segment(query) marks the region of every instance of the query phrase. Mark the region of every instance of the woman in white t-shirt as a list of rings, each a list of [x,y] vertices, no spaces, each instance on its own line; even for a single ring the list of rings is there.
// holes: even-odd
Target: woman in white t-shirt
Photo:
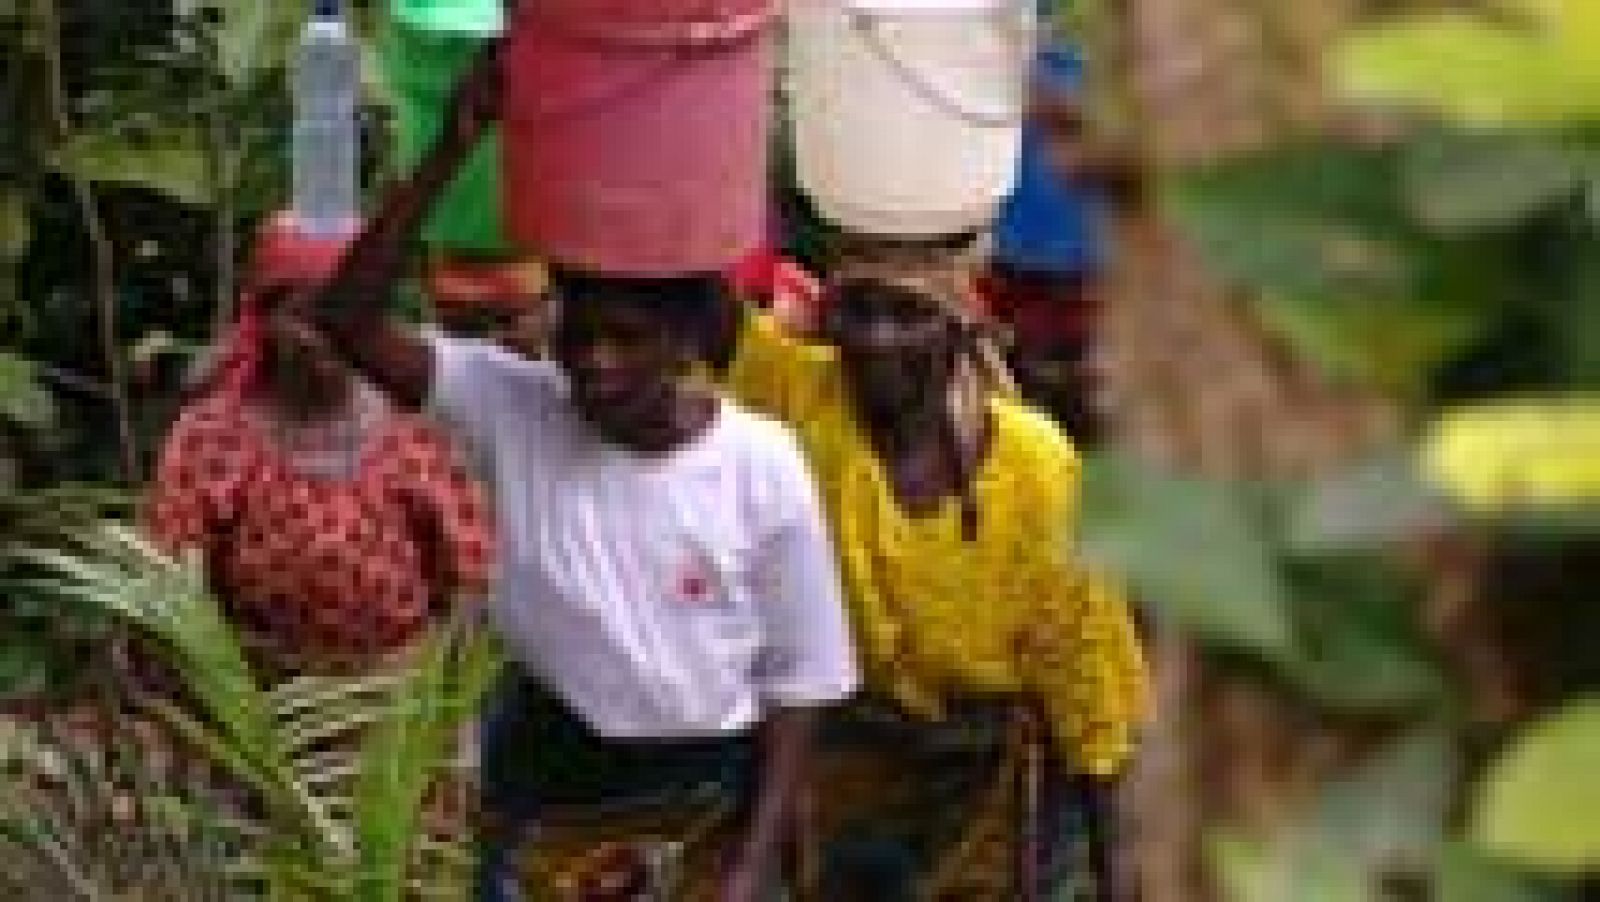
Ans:
[[[316,334],[402,405],[429,406],[470,446],[487,470],[498,517],[502,566],[490,611],[515,660],[513,680],[485,737],[486,844],[479,898],[507,900],[511,852],[540,808],[553,803],[594,803],[719,780],[733,790],[742,829],[719,892],[726,902],[750,902],[773,869],[811,745],[815,710],[852,695],[858,680],[833,554],[816,491],[795,439],[786,427],[731,403],[695,374],[709,318],[723,315],[719,276],[629,280],[555,271],[557,301],[550,360],[532,360],[487,343],[418,336],[384,318],[380,304],[403,269],[405,248],[437,194],[495,115],[493,78],[473,77],[453,102],[452,126],[400,190],[391,194],[346,255],[339,274],[309,303],[280,310],[280,327]]]

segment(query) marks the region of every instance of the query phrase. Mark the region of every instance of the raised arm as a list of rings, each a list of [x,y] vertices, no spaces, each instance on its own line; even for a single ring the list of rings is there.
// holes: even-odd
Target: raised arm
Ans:
[[[327,336],[333,347],[373,382],[405,406],[421,406],[430,394],[433,366],[430,350],[421,338],[388,318],[383,305],[402,273],[412,237],[418,232],[433,202],[498,117],[500,88],[499,41],[489,41],[451,98],[439,138],[408,179],[386,193],[381,205],[351,246],[334,277],[311,300],[308,313],[314,325]]]

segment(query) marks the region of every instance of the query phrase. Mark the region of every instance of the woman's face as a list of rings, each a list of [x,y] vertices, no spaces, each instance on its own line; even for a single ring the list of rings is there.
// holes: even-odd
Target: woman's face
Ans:
[[[616,303],[605,297],[595,297],[562,306],[556,317],[551,341],[552,355],[567,373],[574,404],[580,413],[604,434],[623,438],[669,418],[678,394],[677,388],[696,352],[687,336],[654,312],[632,303]]]
[[[844,369],[857,399],[869,411],[885,417],[919,408],[935,397],[943,397],[954,359],[956,324],[930,302],[901,289],[858,286],[845,288],[835,321],[835,336]]]
[[[353,382],[354,373],[320,333],[309,327],[297,312],[311,294],[297,286],[284,286],[264,292],[268,314],[263,350],[264,383],[280,400],[298,408],[314,408],[335,403],[343,399]]]

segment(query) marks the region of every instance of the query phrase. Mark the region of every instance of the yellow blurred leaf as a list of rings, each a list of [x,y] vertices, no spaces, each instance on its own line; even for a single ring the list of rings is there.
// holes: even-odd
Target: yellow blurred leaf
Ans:
[[[1600,4],[1589,0],[1522,0],[1510,5],[1503,21],[1461,12],[1423,14],[1357,31],[1332,57],[1335,77],[1348,93],[1362,98],[1425,103],[1457,121],[1485,124],[1550,125],[1600,118]]]
[[[1575,396],[1484,403],[1448,411],[1429,429],[1422,442],[1420,466],[1427,479],[1469,509],[1486,512],[1526,506],[1565,505],[1600,502],[1600,397]]]
[[[1600,696],[1571,704],[1525,731],[1492,767],[1482,785],[1473,818],[1473,839],[1493,855],[1533,868],[1560,873],[1588,872],[1600,865],[1600,759]]]

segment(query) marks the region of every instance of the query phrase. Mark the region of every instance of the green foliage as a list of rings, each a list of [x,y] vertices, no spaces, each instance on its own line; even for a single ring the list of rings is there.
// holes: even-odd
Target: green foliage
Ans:
[[[1574,897],[1557,882],[1536,878],[1484,855],[1477,849],[1465,843],[1453,842],[1444,846],[1437,855],[1434,880],[1435,898],[1452,902],[1555,902]]]
[[[1444,372],[1522,322],[1531,325],[1533,340],[1500,350],[1529,361],[1546,384],[1600,385],[1600,315],[1593,301],[1600,288],[1600,232],[1586,205],[1600,167],[1600,144],[1587,132],[1493,133],[1430,128],[1380,146],[1306,142],[1178,176],[1167,202],[1177,221],[1222,272],[1251,288],[1258,318],[1299,354],[1339,378],[1395,393],[1414,403],[1423,403]]]
[[[1600,119],[1600,62],[1593,49],[1600,44],[1600,8],[1588,0],[1496,0],[1498,17],[1455,11],[1421,14],[1364,28],[1343,45],[1333,62],[1333,70],[1349,92],[1364,98],[1421,103],[1461,121],[1478,124],[1537,126]]]
[[[1208,850],[1212,869],[1219,875],[1223,897],[1232,902],[1280,902],[1289,898],[1309,902],[1366,902],[1371,898],[1363,874],[1349,862],[1341,859],[1333,852],[1290,839],[1280,838],[1276,843],[1221,830],[1210,838]]]
[[[258,215],[281,201],[284,193],[290,114],[284,65],[305,10],[294,4],[226,3],[175,18],[167,39],[131,54],[106,61],[90,73],[78,105],[82,124],[69,141],[55,151],[55,166],[88,182],[138,185],[186,205],[207,208],[230,218]]]
[[[15,302],[15,281],[17,268],[32,237],[32,228],[29,216],[27,194],[17,187],[0,180],[0,326],[6,325],[11,318],[10,309]]]
[[[1322,902],[1366,902],[1379,897],[1376,889],[1384,873],[1426,869],[1439,841],[1456,763],[1450,736],[1425,727],[1379,750],[1349,776],[1325,785],[1306,817],[1280,836],[1259,839],[1225,831],[1212,839],[1212,857],[1228,898],[1234,902],[1272,902],[1307,899]]]
[[[1435,711],[1451,696],[1447,679],[1416,623],[1419,588],[1382,557],[1368,554],[1285,562],[1293,592],[1286,598],[1297,628],[1297,653],[1281,666],[1289,683],[1312,700],[1330,709],[1352,711]]]
[[[1338,711],[1393,711],[1441,702],[1448,695],[1445,681],[1415,622],[1416,587],[1378,554],[1294,549],[1286,540],[1302,489],[1274,488],[1185,478],[1124,459],[1095,460],[1086,468],[1083,554],[1127,578],[1139,599],[1161,619],[1216,650],[1245,655],[1269,666],[1284,683],[1315,705]]]
[[[1085,467],[1082,554],[1126,578],[1140,597],[1163,618],[1207,642],[1277,662],[1291,658],[1294,639],[1284,603],[1287,591],[1277,570],[1260,521],[1243,502],[1240,490],[1223,484],[1186,479],[1120,457],[1093,460]]]
[[[1395,449],[1300,491],[1282,519],[1266,517],[1258,534],[1282,592],[1277,620],[1292,624],[1293,652],[1270,661],[1285,683],[1324,710],[1404,712],[1429,727],[1351,779],[1327,786],[1308,820],[1283,837],[1218,836],[1213,856],[1232,899],[1380,899],[1379,874],[1421,879],[1433,898],[1475,900],[1565,899],[1559,884],[1533,881],[1507,864],[1570,874],[1597,870],[1592,772],[1600,754],[1593,705],[1577,705],[1519,737],[1483,781],[1467,845],[1447,829],[1460,763],[1437,755],[1462,743],[1450,725],[1461,715],[1455,694],[1414,622],[1420,597],[1381,553],[1439,530],[1472,530],[1493,541],[1562,540],[1596,532],[1587,444],[1566,418],[1564,441],[1552,441],[1554,421],[1531,414],[1511,422],[1473,401],[1506,394],[1582,408],[1600,383],[1600,224],[1594,203],[1599,182],[1600,6],[1583,0],[1510,0],[1489,16],[1458,11],[1405,16],[1362,27],[1331,60],[1352,95],[1433,112],[1437,118],[1379,142],[1312,139],[1175,177],[1166,206],[1214,267],[1246,288],[1258,319],[1298,356],[1338,379],[1381,390],[1405,405],[1415,423],[1485,423],[1450,449],[1450,480],[1440,480],[1438,450]],[[1567,505],[1523,503],[1535,496],[1575,500]],[[1230,596],[1210,586],[1210,605],[1227,605]],[[1169,581],[1184,569],[1182,557],[1168,561]],[[1153,590],[1162,580],[1134,580]]]
[[[1600,697],[1574,701],[1528,728],[1492,767],[1481,785],[1473,817],[1472,833],[1477,843],[1495,856],[1537,869],[1569,874],[1600,871],[1600,767]]]
[[[1463,764],[1455,738],[1446,726],[1424,721],[1367,756],[1352,772],[1324,786],[1309,816],[1321,843],[1370,874],[1424,867],[1445,839],[1446,823]]]
[[[1404,209],[1426,230],[1445,237],[1470,236],[1516,227],[1527,220],[1584,194],[1592,177],[1600,173],[1600,158],[1594,145],[1559,133],[1534,134],[1514,132],[1470,131],[1462,132],[1423,132],[1401,146],[1400,179]]]
[[[284,68],[288,63],[290,51],[307,14],[306,6],[290,3],[259,3],[236,0],[207,3],[200,16],[210,24],[214,20],[218,71],[234,87],[245,87]]]
[[[265,898],[307,900],[399,900],[415,889],[455,899],[465,890],[463,836],[427,839],[419,827],[427,792],[451,762],[457,728],[480,701],[498,666],[484,634],[459,621],[442,628],[400,669],[351,678],[305,677],[271,688],[262,686],[248,667],[240,642],[205,588],[198,566],[162,559],[123,526],[106,525],[79,555],[40,550],[29,556],[55,576],[60,596],[105,611],[154,645],[193,701],[192,707],[176,699],[147,697],[140,700],[183,744],[247,793],[252,805],[203,812],[217,822],[238,822],[230,841],[228,871],[236,883]],[[30,854],[61,875],[92,874],[102,865],[93,849],[82,846],[84,857],[63,856],[54,835],[80,836],[95,825],[68,819],[46,838],[25,827],[36,812],[26,810],[1,823],[0,847],[13,855]],[[38,776],[39,755],[25,755],[11,773],[24,780]]]
[[[87,677],[83,662],[106,637],[105,617],[61,602],[31,583],[32,571],[23,555],[29,547],[70,547],[81,533],[108,515],[124,510],[128,500],[121,492],[91,485],[65,484],[42,489],[0,488],[0,700],[61,694]]]
[[[54,423],[56,413],[53,399],[38,378],[38,366],[34,361],[0,350],[0,423],[40,430]]]
[[[1438,367],[1465,351],[1493,326],[1507,289],[1507,248],[1493,237],[1436,231],[1411,208],[1420,196],[1426,203],[1440,190],[1433,180],[1448,160],[1452,139],[1441,134],[1418,139],[1419,145],[1366,148],[1312,143],[1226,163],[1180,178],[1169,196],[1169,208],[1215,266],[1257,291],[1253,299],[1260,319],[1299,353],[1334,376],[1411,397],[1420,396]]]
[[[1600,501],[1600,458],[1593,452],[1600,443],[1600,402],[1590,395],[1573,393],[1466,405],[1445,410],[1430,423],[1419,442],[1419,463],[1428,480],[1465,512],[1477,516],[1502,531],[1515,534],[1548,532],[1556,539],[1564,535],[1594,534],[1599,522],[1595,505]]]
[[[192,127],[158,128],[137,137],[105,132],[86,132],[75,136],[57,151],[56,165],[66,172],[95,183],[121,183],[147,188],[183,204],[205,206],[216,200],[200,131]]]
[[[419,663],[395,693],[389,711],[375,724],[373,735],[360,757],[360,775],[355,791],[357,867],[354,896],[364,902],[399,902],[411,875],[418,838],[425,835],[420,818],[428,791],[443,763],[454,753],[458,725],[470,720],[499,669],[499,660],[488,642],[476,641],[461,643],[436,643],[424,649]]]
[[[1356,902],[1401,897],[1384,892],[1386,886],[1413,886],[1421,897],[1456,902],[1557,902],[1570,897],[1559,886],[1540,882],[1485,856],[1473,847],[1449,838],[1446,828],[1461,767],[1455,737],[1440,727],[1424,725],[1378,749],[1348,775],[1323,786],[1308,813],[1279,836],[1256,837],[1221,829],[1210,838],[1211,859],[1229,902],[1276,902],[1293,899]]]

